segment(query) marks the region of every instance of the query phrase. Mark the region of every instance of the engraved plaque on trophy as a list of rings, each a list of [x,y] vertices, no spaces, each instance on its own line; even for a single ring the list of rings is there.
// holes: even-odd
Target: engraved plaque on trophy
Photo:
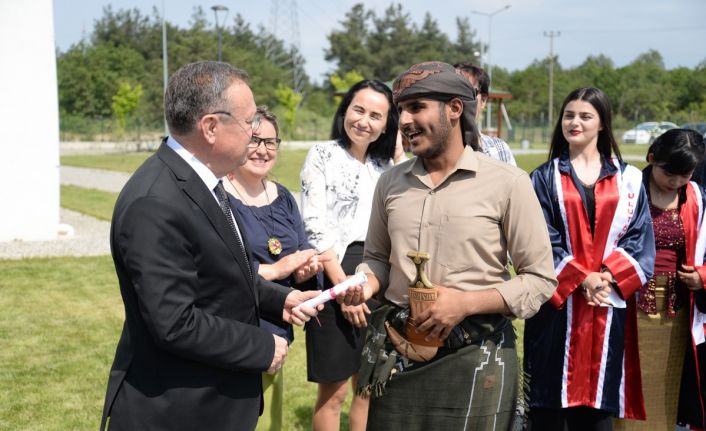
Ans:
[[[420,345],[438,347],[443,345],[443,342],[437,337],[428,342],[425,339],[429,332],[417,332],[416,328],[419,323],[415,320],[420,313],[433,305],[437,298],[438,291],[428,279],[425,272],[425,264],[430,258],[430,254],[425,252],[417,251],[409,251],[406,256],[414,262],[417,271],[415,280],[413,280],[408,289],[409,302],[410,306],[410,316],[407,320],[405,331],[406,339],[413,343]]]

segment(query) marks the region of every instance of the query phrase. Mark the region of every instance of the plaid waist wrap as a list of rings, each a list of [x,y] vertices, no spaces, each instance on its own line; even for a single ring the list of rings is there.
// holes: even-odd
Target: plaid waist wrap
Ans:
[[[518,368],[514,330],[508,319],[500,315],[470,316],[456,327],[445,345],[430,362],[416,363],[401,357],[388,340],[384,327],[385,319],[396,327],[403,324],[406,310],[390,305],[384,305],[372,314],[363,350],[357,392],[372,397],[367,429],[377,430],[456,429],[491,429],[508,429],[514,422],[518,393]]]

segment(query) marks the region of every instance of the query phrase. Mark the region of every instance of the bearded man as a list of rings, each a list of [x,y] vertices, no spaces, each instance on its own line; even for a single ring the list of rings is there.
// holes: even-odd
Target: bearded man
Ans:
[[[375,192],[363,263],[356,270],[367,272],[369,283],[349,291],[343,302],[357,304],[375,295],[387,302],[370,319],[358,390],[371,395],[368,430],[509,429],[514,422],[518,391],[518,363],[511,317],[527,318],[535,314],[556,289],[551,248],[543,215],[526,172],[479,153],[478,131],[474,121],[476,102],[471,84],[448,63],[428,62],[414,65],[395,80],[393,93],[400,115],[400,130],[409,140],[414,157],[382,175]],[[422,312],[409,316],[409,285],[433,284],[437,300]],[[513,278],[507,267],[509,253],[517,276]],[[413,317],[417,329],[410,329],[407,317]],[[420,333],[424,344],[410,341]],[[438,340],[439,347],[422,346]],[[407,258],[411,256],[425,256],[421,261]]]

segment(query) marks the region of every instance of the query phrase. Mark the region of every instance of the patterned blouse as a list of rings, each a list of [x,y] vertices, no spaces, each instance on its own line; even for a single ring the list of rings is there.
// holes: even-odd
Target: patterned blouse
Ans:
[[[654,314],[661,311],[666,311],[666,315],[671,318],[675,316],[677,311],[686,300],[688,304],[688,294],[678,281],[676,271],[683,260],[685,245],[685,235],[678,208],[670,209],[662,209],[650,204],[650,211],[652,218],[655,237],[656,254],[654,276],[641,288],[637,303],[638,309],[649,314]],[[665,304],[665,310],[657,310],[656,292],[657,288],[664,288]]]
[[[381,174],[392,166],[394,162],[381,163],[368,157],[364,164],[356,159],[335,140],[316,144],[309,151],[301,171],[301,209],[305,230],[309,242],[319,253],[333,248],[340,263],[347,248],[352,242],[364,240],[367,230],[374,188]]]

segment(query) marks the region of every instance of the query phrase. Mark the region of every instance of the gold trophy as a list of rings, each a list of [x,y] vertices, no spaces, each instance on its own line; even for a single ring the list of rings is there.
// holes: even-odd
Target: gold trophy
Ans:
[[[430,258],[430,254],[426,252],[416,251],[409,251],[406,256],[411,259],[415,265],[417,270],[416,277],[412,282],[408,289],[408,293],[410,308],[410,316],[407,320],[405,330],[406,339],[415,344],[423,346],[436,347],[442,346],[443,342],[437,337],[429,341],[425,339],[429,332],[418,332],[417,327],[419,323],[415,320],[419,314],[433,305],[437,298],[438,291],[428,279],[425,272],[425,264]]]
[[[411,251],[406,254],[415,264],[417,271],[416,277],[410,285],[408,292],[410,307],[410,314],[406,321],[404,338],[388,321],[384,323],[389,339],[396,350],[403,356],[415,362],[425,362],[434,358],[443,342],[437,338],[430,341],[424,340],[429,332],[417,332],[417,323],[415,319],[420,313],[432,305],[436,300],[438,291],[428,279],[424,270],[424,265],[430,258],[429,252]]]

